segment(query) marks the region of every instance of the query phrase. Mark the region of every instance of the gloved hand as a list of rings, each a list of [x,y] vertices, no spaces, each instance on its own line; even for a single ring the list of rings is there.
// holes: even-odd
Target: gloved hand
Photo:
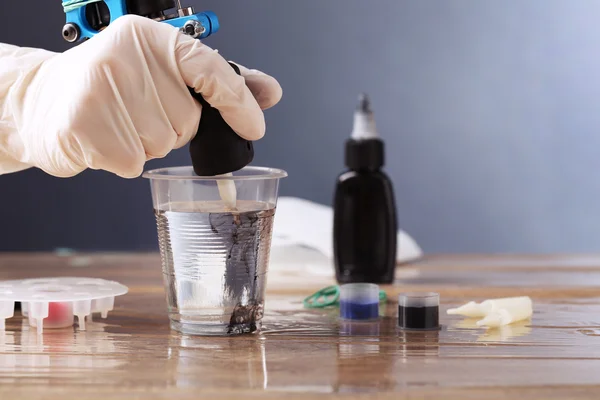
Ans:
[[[102,32],[81,45],[59,54],[42,50],[0,45],[0,174],[35,167],[57,177],[73,176],[88,168],[105,170],[126,178],[139,177],[148,159],[165,157],[171,150],[185,146],[196,133],[201,114],[201,105],[191,96],[187,87],[192,87],[220,112],[229,125],[242,137],[248,140],[258,140],[265,134],[265,123],[262,110],[274,105],[281,99],[281,88],[275,79],[258,71],[241,67],[241,78],[218,53],[199,41],[181,33],[175,27],[138,16],[128,15],[118,19]]]

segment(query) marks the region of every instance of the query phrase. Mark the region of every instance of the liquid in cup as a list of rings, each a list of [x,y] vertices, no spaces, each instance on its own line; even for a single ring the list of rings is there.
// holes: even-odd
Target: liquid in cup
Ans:
[[[185,334],[220,335],[250,333],[260,329],[262,319],[273,223],[275,212],[279,179],[286,176],[285,171],[254,167],[247,167],[230,176],[210,178],[193,176],[191,169],[179,168],[151,171],[145,174],[151,181],[169,315],[172,328]],[[218,179],[229,179],[235,183],[238,197],[234,208],[219,197]]]

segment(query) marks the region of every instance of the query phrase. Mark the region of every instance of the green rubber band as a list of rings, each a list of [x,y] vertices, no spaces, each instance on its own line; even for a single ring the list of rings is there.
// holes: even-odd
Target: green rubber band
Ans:
[[[330,286],[320,290],[313,294],[307,297],[303,300],[303,304],[305,308],[323,308],[331,306],[338,306],[339,304],[340,290],[339,286]],[[387,295],[385,291],[381,290],[379,292],[379,301],[385,303],[387,300]]]
[[[329,286],[311,295],[304,299],[303,303],[305,308],[322,308],[330,306],[336,305],[339,299],[340,294],[340,290],[338,286]]]

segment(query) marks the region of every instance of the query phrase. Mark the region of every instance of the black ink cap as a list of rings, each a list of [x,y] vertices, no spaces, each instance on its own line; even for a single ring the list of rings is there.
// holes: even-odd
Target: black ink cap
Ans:
[[[439,294],[428,292],[423,293],[408,293],[399,295],[398,308],[398,326],[403,329],[410,330],[435,330],[440,329],[439,318]]]

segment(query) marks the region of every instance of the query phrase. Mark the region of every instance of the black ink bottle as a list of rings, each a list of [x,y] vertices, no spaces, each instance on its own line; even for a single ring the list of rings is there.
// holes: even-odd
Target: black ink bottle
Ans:
[[[365,283],[388,284],[393,282],[396,263],[397,239],[397,222],[394,193],[392,183],[385,173],[381,170],[384,164],[384,144],[378,135],[369,101],[366,95],[362,95],[354,116],[354,128],[350,139],[346,142],[345,155],[345,164],[349,169],[338,177],[334,198],[334,226],[333,231],[334,255],[337,282],[341,284],[361,282]]]

